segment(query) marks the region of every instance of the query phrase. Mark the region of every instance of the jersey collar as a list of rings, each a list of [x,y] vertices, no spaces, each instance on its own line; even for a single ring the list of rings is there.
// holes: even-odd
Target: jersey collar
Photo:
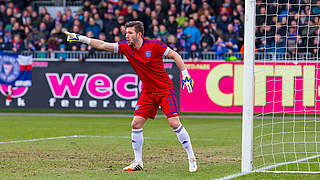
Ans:
[[[143,38],[143,42],[141,48],[143,46],[145,42],[145,38]]]

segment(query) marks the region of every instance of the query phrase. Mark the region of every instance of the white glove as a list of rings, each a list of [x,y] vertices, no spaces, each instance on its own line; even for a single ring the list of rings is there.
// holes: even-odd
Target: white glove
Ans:
[[[67,41],[70,42],[80,42],[88,44],[90,44],[91,40],[92,39],[85,36],[79,35],[81,34],[71,33],[65,30],[63,30],[61,31],[67,35]]]
[[[190,75],[188,73],[187,69],[186,69],[181,72],[183,77],[181,86],[183,90],[186,85],[187,88],[189,93],[191,93],[193,90],[193,86],[194,82]]]

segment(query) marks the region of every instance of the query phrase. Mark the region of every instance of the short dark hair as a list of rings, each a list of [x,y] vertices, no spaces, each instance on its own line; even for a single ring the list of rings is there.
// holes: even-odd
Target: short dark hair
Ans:
[[[143,22],[139,21],[130,21],[125,24],[125,28],[132,27],[136,28],[135,29],[136,34],[137,33],[141,32],[143,37],[144,35],[144,26]]]

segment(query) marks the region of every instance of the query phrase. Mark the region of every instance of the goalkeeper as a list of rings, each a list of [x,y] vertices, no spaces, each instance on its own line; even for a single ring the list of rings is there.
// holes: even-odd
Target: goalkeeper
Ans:
[[[154,119],[160,105],[167,117],[169,123],[188,155],[189,165],[189,172],[195,172],[198,170],[195,156],[192,149],[190,138],[186,130],[182,125],[179,119],[179,115],[176,97],[173,87],[173,84],[165,70],[163,62],[163,56],[166,56],[174,60],[181,72],[183,77],[182,82],[182,89],[186,86],[189,93],[193,92],[193,81],[188,72],[180,55],[176,52],[172,50],[160,41],[147,39],[143,38],[144,32],[144,26],[142,22],[138,21],[130,21],[125,24],[126,30],[126,40],[115,43],[110,43],[95,39],[93,39],[77,34],[64,31],[67,36],[68,42],[80,42],[85,43],[95,48],[122,54],[126,56],[129,62],[143,83],[143,89],[135,109],[132,124],[132,145],[136,159],[128,166],[122,169],[125,171],[136,171],[143,170],[142,152],[143,136],[143,131],[142,127],[148,118]]]

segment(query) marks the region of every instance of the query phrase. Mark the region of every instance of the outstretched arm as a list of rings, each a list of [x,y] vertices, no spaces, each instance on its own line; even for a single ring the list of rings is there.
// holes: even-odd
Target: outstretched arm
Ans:
[[[183,90],[186,85],[187,88],[189,93],[191,93],[193,90],[193,86],[194,82],[193,80],[188,73],[188,70],[186,68],[181,56],[176,52],[175,51],[170,49],[166,56],[171,59],[173,59],[181,72],[183,77],[181,85]]]
[[[181,56],[175,51],[170,49],[168,53],[167,52],[167,57],[174,60],[180,71],[183,72],[185,69],[186,71],[186,68]]]
[[[114,51],[116,44],[117,43],[111,43],[105,42],[101,40],[88,38],[88,37],[73,33],[71,33],[67,31],[63,30],[65,31],[61,31],[67,35],[67,41],[70,42],[80,42],[85,43],[97,49],[105,50],[106,51],[110,51],[114,52]]]

